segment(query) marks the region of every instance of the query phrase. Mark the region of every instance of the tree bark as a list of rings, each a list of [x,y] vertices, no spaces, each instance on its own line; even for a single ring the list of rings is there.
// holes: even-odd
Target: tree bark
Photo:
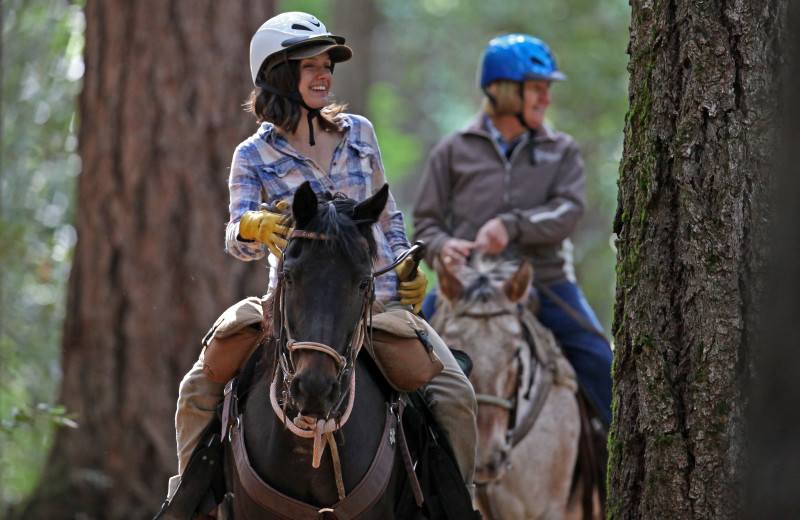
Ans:
[[[719,0],[633,0],[630,51],[630,107],[627,117],[615,229],[618,236],[617,294],[613,328],[616,340],[614,422],[610,436],[609,503],[610,518],[718,519],[735,517],[742,507],[745,396],[742,387],[752,376],[752,353],[765,252],[764,223],[769,216],[770,169],[775,131],[777,80],[786,15],[786,0],[723,1]]]
[[[264,292],[267,278],[263,264],[241,262],[224,253],[224,230],[228,215],[227,173],[233,148],[256,128],[256,122],[241,106],[252,87],[248,67],[249,39],[260,24],[273,14],[274,2],[239,0],[234,2],[159,0],[90,0],[86,6],[85,86],[80,99],[81,126],[79,137],[83,169],[79,179],[76,225],[78,237],[68,291],[68,308],[63,343],[63,382],[59,401],[77,416],[78,430],[59,430],[43,479],[20,518],[31,519],[83,518],[88,519],[147,518],[154,516],[166,494],[167,478],[177,471],[173,421],[179,381],[199,355],[201,338],[224,308],[246,295]]]

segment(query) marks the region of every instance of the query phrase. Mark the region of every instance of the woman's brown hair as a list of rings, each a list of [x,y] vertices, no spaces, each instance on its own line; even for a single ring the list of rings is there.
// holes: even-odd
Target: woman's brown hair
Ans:
[[[301,105],[285,96],[275,94],[257,86],[251,93],[245,104],[246,109],[255,115],[259,123],[269,122],[291,133],[296,131],[301,118]],[[289,93],[298,91],[295,77],[299,78],[299,60],[289,60],[287,65],[286,60],[273,66],[268,63],[263,66],[259,76],[266,84]],[[335,117],[346,109],[346,105],[331,103],[322,108],[318,118],[320,126],[326,131],[338,131],[338,126],[335,122]],[[281,56],[277,59],[283,60]]]

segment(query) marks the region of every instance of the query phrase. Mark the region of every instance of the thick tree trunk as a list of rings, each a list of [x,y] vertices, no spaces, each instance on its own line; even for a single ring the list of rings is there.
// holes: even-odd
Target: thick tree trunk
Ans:
[[[764,255],[764,222],[767,216],[766,194],[770,186],[769,169],[773,144],[777,76],[786,4],[785,0],[753,0],[745,3],[714,0],[633,1],[630,52],[630,107],[627,120],[615,231],[618,235],[617,299],[614,319],[616,404],[610,441],[609,510],[612,518],[718,519],[735,517],[741,506],[740,484],[743,478],[744,412],[743,383],[751,377],[751,352]]]
[[[228,206],[227,173],[233,148],[255,129],[255,120],[240,108],[251,88],[248,64],[249,40],[256,28],[273,13],[273,2],[258,1],[90,0],[86,7],[85,87],[81,97],[80,151],[84,167],[79,179],[77,223],[78,240],[69,285],[68,308],[63,344],[63,385],[59,401],[77,416],[78,430],[60,430],[43,479],[21,519],[83,518],[88,519],[151,518],[165,497],[167,478],[177,470],[173,422],[178,383],[200,352],[200,340],[217,315],[242,296],[263,292],[267,278],[263,265],[245,264],[224,253],[224,232]]]

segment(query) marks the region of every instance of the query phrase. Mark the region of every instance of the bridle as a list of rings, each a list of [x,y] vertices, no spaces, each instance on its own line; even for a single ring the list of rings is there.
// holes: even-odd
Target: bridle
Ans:
[[[530,364],[536,369],[529,369],[527,377],[527,389],[524,394],[525,399],[530,398],[533,391],[536,390],[532,403],[523,417],[519,417],[519,399],[521,395],[520,388],[525,382],[524,365],[521,352],[518,348],[514,354],[518,361],[517,380],[514,395],[509,398],[487,394],[476,394],[476,400],[478,404],[498,407],[509,412],[509,417],[506,435],[506,444],[502,451],[504,464],[510,465],[510,452],[524,437],[534,425],[541,411],[550,389],[556,368],[552,359],[548,360],[539,359],[534,343],[535,339],[524,318],[524,304],[517,304],[515,311],[507,307],[485,312],[476,312],[468,310],[456,314],[457,317],[482,318],[492,318],[507,315],[515,315],[522,327],[524,343],[528,346],[530,359],[539,362]]]
[[[275,371],[281,371],[283,382],[283,400],[284,408],[292,398],[288,388],[296,375],[295,364],[292,355],[295,351],[308,350],[321,352],[333,358],[337,369],[336,380],[342,390],[336,404],[331,410],[326,420],[333,418],[340,419],[344,416],[340,411],[348,392],[350,385],[346,383],[353,377],[355,362],[361,347],[365,340],[372,341],[368,328],[371,321],[372,307],[375,299],[374,286],[374,273],[369,277],[359,317],[350,336],[350,341],[343,356],[332,347],[321,343],[308,341],[299,341],[292,337],[287,325],[287,316],[285,302],[287,290],[283,271],[284,255],[278,260],[278,278],[275,296],[273,318],[273,329],[277,347],[279,364]],[[294,229],[287,238],[286,251],[292,240],[303,239],[323,241],[335,239],[335,237],[308,231]]]
[[[514,425],[514,420],[517,404],[516,388],[521,384],[522,370],[521,355],[518,349],[514,355],[518,359],[520,367],[517,372],[517,384],[515,387],[515,395],[509,398],[488,394],[484,394],[476,393],[476,400],[478,405],[484,404],[485,405],[495,406],[508,411],[510,415],[508,429],[510,435]],[[522,310],[518,308],[516,313],[506,307],[502,307],[492,311],[478,312],[467,310],[457,313],[455,317],[478,319],[488,319],[508,315],[517,314],[517,318],[522,322]]]
[[[355,363],[363,343],[372,344],[372,310],[375,299],[375,278],[392,270],[411,254],[418,260],[424,255],[424,244],[417,242],[386,267],[371,272],[365,289],[359,317],[350,336],[350,341],[343,355],[329,345],[317,342],[295,340],[288,328],[285,300],[287,291],[283,270],[284,256],[292,240],[301,239],[322,241],[335,240],[337,237],[309,231],[295,229],[289,235],[277,268],[278,275],[273,314],[273,332],[279,360],[270,389],[270,401],[276,414],[289,430],[301,437],[314,437],[312,467],[318,468],[326,443],[330,446],[333,459],[337,488],[340,500],[344,500],[345,494],[337,445],[332,435],[343,426],[349,417],[355,398]],[[292,398],[290,389],[292,380],[296,377],[296,369],[292,354],[300,350],[309,350],[323,353],[333,358],[337,368],[336,378],[340,391],[338,399],[326,418],[320,419],[299,415],[290,422],[286,414],[286,409]],[[277,396],[279,373],[282,377],[282,407]],[[347,396],[347,407],[342,411]]]
[[[424,252],[424,244],[416,241],[413,246],[396,258],[391,264],[372,272],[368,278],[361,310],[359,317],[350,336],[350,341],[343,356],[332,347],[321,343],[308,341],[299,341],[293,338],[288,328],[285,304],[286,288],[283,271],[284,254],[279,260],[277,269],[278,277],[273,317],[273,328],[279,355],[279,366],[283,376],[284,388],[288,388],[296,374],[292,353],[299,350],[311,350],[321,352],[333,358],[338,371],[336,378],[340,388],[349,388],[345,383],[354,373],[355,362],[361,347],[366,340],[368,345],[372,345],[371,325],[373,304],[375,300],[375,278],[393,270],[411,254],[419,260]],[[294,229],[287,238],[286,251],[291,241],[298,238],[319,241],[334,240],[335,237],[309,231]],[[347,392],[342,391],[337,403],[332,409],[327,419],[338,415]]]

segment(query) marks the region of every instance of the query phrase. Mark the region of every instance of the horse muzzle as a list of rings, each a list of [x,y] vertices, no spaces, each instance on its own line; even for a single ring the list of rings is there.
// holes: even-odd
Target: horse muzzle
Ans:
[[[511,469],[510,453],[512,448],[509,443],[500,448],[493,450],[484,456],[479,449],[478,458],[478,463],[475,472],[475,482],[480,484],[498,480],[504,476],[507,471]]]
[[[291,399],[301,415],[326,419],[341,400],[342,388],[338,366],[334,359],[322,352],[307,351],[300,353],[295,353],[294,360],[296,370],[289,387]]]

